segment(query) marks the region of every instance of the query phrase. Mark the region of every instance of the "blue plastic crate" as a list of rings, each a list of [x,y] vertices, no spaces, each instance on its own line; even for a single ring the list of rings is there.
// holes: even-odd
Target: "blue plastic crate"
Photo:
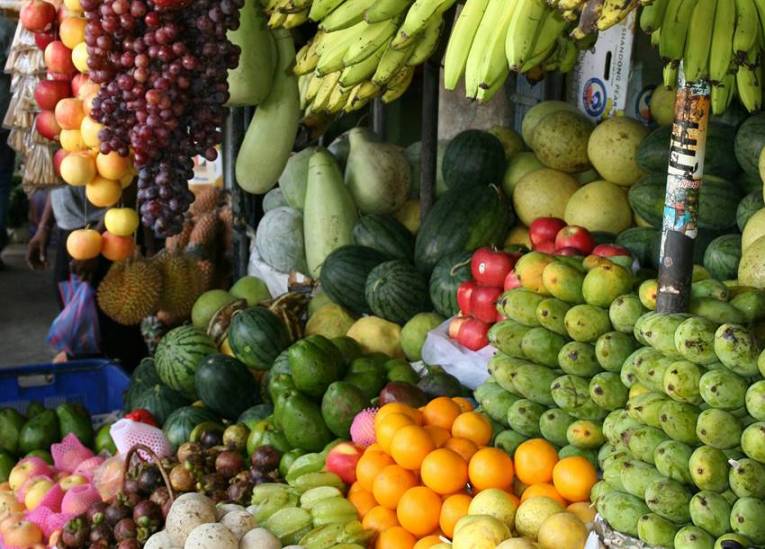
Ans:
[[[94,418],[102,417],[121,409],[123,405],[123,395],[129,384],[130,378],[117,364],[105,359],[89,359],[56,364],[27,365],[18,368],[0,369],[0,407],[12,407],[23,413],[31,401],[39,401],[47,408],[53,408],[63,403],[79,403],[85,406]]]

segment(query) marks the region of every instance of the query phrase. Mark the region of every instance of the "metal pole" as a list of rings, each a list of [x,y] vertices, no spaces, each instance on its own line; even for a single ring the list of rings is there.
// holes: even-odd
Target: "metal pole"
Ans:
[[[708,81],[685,82],[681,67],[679,72],[668,168],[660,256],[657,303],[657,312],[683,312],[688,309],[692,279],[694,242],[698,232],[698,213],[699,195],[703,177],[706,140],[710,111],[710,87]]]
[[[383,141],[385,141],[386,135],[386,131],[384,103],[382,102],[381,98],[378,97],[373,100],[371,107],[372,115],[372,131]]]
[[[441,55],[434,55],[423,65],[421,136],[421,148],[420,169],[421,173],[420,186],[420,216],[423,220],[434,203],[437,173],[438,125],[439,102],[440,63]]]
[[[236,158],[246,129],[245,111],[241,108],[229,108],[224,130],[223,161],[224,187],[230,191],[233,220],[233,278],[236,280],[246,275],[249,258],[249,239],[247,235],[247,226],[245,202],[245,194],[236,182],[235,171]]]

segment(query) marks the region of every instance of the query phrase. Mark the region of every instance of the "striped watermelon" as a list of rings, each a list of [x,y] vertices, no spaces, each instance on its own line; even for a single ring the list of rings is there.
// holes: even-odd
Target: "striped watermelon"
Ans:
[[[370,247],[394,259],[404,259],[411,260],[414,250],[414,237],[409,230],[391,215],[374,214],[361,217],[354,227],[352,235],[354,244]]]
[[[456,315],[459,311],[456,296],[458,286],[464,281],[471,280],[471,260],[472,256],[471,252],[462,251],[453,253],[443,257],[436,265],[430,279],[430,298],[436,311],[447,318]]]
[[[401,324],[405,323],[418,313],[431,310],[432,306],[429,301],[428,285],[425,277],[415,269],[413,265],[402,260],[392,260],[379,265],[370,272],[366,283],[365,296],[374,314],[385,319]]]
[[[274,313],[263,307],[254,307],[235,313],[228,330],[228,338],[229,344],[236,358],[250,368],[260,370],[268,370],[276,358],[291,342],[289,333],[283,323]]]
[[[176,328],[167,333],[158,344],[155,355],[155,367],[158,374],[163,383],[172,389],[178,391],[186,397],[193,400],[197,397],[195,387],[195,376],[196,368],[203,358],[218,351],[214,342],[208,335],[190,325],[185,325]]]
[[[322,267],[320,276],[321,288],[330,298],[334,302],[346,308],[354,314],[370,313],[370,309],[365,297],[365,287],[367,278],[371,270],[388,259],[389,257],[374,249],[364,246],[348,245],[334,250],[326,259]]]

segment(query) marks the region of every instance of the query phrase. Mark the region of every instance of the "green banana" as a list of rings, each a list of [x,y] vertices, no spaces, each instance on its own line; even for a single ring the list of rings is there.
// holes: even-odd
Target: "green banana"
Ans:
[[[390,38],[394,35],[398,27],[398,20],[396,18],[376,23],[370,24],[364,21],[359,24],[364,27],[356,39],[347,50],[343,58],[343,63],[346,67],[361,62],[379,49],[379,47],[389,42]]]
[[[638,5],[638,0],[605,0],[601,14],[597,22],[597,28],[602,31],[606,30],[619,23]]]
[[[503,86],[510,71],[509,67],[505,64],[501,73],[495,76],[495,81],[487,87],[479,86],[476,96],[476,100],[482,104],[490,101]]]
[[[721,82],[729,70],[733,56],[733,43],[736,21],[736,0],[718,0],[714,17],[712,38],[708,53],[709,57],[709,77],[712,82]],[[690,34],[693,29],[691,25],[689,29],[689,43],[693,39]]]
[[[760,67],[752,67],[746,64],[743,64],[738,67],[736,74],[736,84],[738,96],[741,102],[748,111],[752,112],[760,109],[762,102],[762,93]]]
[[[370,23],[374,23],[383,21],[390,19],[399,15],[409,8],[412,0],[377,0],[372,6],[367,9],[364,15],[364,19]]]
[[[662,73],[663,79],[663,83],[666,88],[674,88],[677,86],[678,72],[678,62],[674,61],[667,61],[664,66]]]
[[[640,14],[639,22],[641,30],[649,34],[651,34],[661,26],[668,1],[669,0],[655,0],[652,4],[643,8]]]
[[[506,0],[489,0],[479,25],[474,35],[465,65],[464,71],[465,83],[465,90],[467,98],[475,98],[478,92],[478,88],[481,82],[481,76],[479,72],[479,65],[489,45],[493,30],[508,6]]]
[[[298,83],[300,102],[300,110],[305,109],[308,103],[305,98],[307,90],[313,77],[314,73],[309,73],[309,74],[298,76]]]
[[[407,48],[401,49],[394,49],[391,44],[388,45],[379,62],[376,70],[371,80],[375,84],[380,87],[384,87],[393,77],[399,70],[405,66],[417,43],[412,43]]]
[[[356,85],[371,77],[377,69],[378,64],[382,57],[388,45],[383,44],[371,55],[361,62],[347,67],[343,70],[339,82],[343,86],[347,87]]]
[[[571,33],[571,37],[577,40],[581,40],[598,29],[597,24],[598,20],[603,9],[604,0],[587,0],[582,9],[577,27]]]
[[[547,9],[544,3],[540,0],[518,0],[514,4],[509,25],[505,30],[505,52],[508,64],[511,70],[520,71],[533,52]]]
[[[311,75],[311,79],[306,86],[304,96],[301,101],[302,103],[307,104],[312,103],[321,86],[324,77],[320,76],[314,72]]]
[[[578,50],[573,42],[565,37],[561,37],[559,40],[559,44],[558,48],[561,50],[558,70],[563,74],[570,72],[575,66],[579,56],[578,54]]]
[[[338,70],[329,74],[325,75],[317,92],[311,104],[313,110],[316,111],[324,110],[328,103],[331,95],[333,91],[337,86],[341,71]]]
[[[659,48],[659,53],[664,60],[668,60],[679,61],[683,56],[689,23],[696,0],[669,0],[662,25],[666,32],[661,33]]]
[[[309,19],[316,22],[322,21],[325,18],[332,12],[345,2],[345,0],[313,0],[309,13]]]
[[[391,44],[394,49],[401,49],[411,44],[425,29],[432,17],[441,14],[451,7],[456,0],[416,0],[409,9],[403,22]]]
[[[544,72],[550,72],[557,71],[560,65],[560,59],[561,49],[557,43],[552,52],[548,56],[541,64],[541,67]]]
[[[759,35],[761,38],[765,38],[765,0],[754,0],[755,6],[757,10],[759,17],[760,27],[760,31]]]
[[[715,82],[711,84],[711,104],[712,114],[717,115],[723,114],[727,109],[733,98],[736,85],[736,75],[732,73],[726,74],[721,82]]]
[[[737,58],[742,59],[750,49],[754,46],[761,31],[759,24],[758,26],[759,17],[754,0],[735,0],[735,31],[733,37],[733,51]],[[718,14],[721,9],[718,3]]]
[[[325,105],[325,110],[331,113],[336,113],[343,109],[352,91],[352,87],[345,87],[338,83],[333,89]]]
[[[467,0],[459,14],[449,38],[444,58],[444,85],[446,90],[454,90],[465,71],[471,47],[490,0]]]
[[[282,28],[286,20],[287,20],[288,14],[280,11],[272,11],[267,24],[270,29]]]
[[[286,29],[291,29],[301,25],[308,20],[308,10],[304,10],[296,13],[292,13],[288,14],[283,23],[282,27]]]
[[[521,69],[521,72],[525,72],[538,65],[543,62],[556,46],[558,38],[562,35],[569,23],[565,20],[559,12],[555,10],[550,10],[546,16],[542,24],[531,56]]]
[[[382,101],[387,104],[393,102],[405,93],[412,81],[414,73],[414,66],[405,66],[389,81],[382,96]]]
[[[366,10],[373,5],[376,0],[350,0],[343,3],[328,15],[320,21],[320,28],[327,31],[335,31],[348,28],[357,24],[362,21]]]
[[[504,82],[509,72],[509,68],[505,51],[505,45],[513,15],[518,8],[517,3],[511,2],[506,4],[499,18],[495,23],[478,66],[479,86],[476,97],[480,94],[480,89],[489,90],[496,87],[497,82]],[[485,91],[482,95],[488,100]]]
[[[444,25],[444,18],[440,15],[436,15],[426,28],[422,36],[415,46],[410,57],[407,62],[407,65],[413,66],[421,64],[428,60],[438,47],[442,29]]]
[[[316,72],[321,76],[340,70],[344,68],[344,58],[346,53],[349,49],[356,41],[364,30],[366,23],[362,21],[352,27],[331,33],[327,34],[324,38],[325,45],[321,51],[320,58],[316,66]]]
[[[660,44],[661,34],[661,30],[660,28],[651,33],[651,43],[652,47],[657,48],[658,48]]]
[[[683,60],[683,67],[686,80],[692,82],[709,77],[709,65],[710,49],[715,47],[713,43],[713,28],[716,32],[718,20],[715,16],[717,0],[698,0],[689,23],[684,55]],[[730,24],[730,31],[723,39],[727,41],[719,45],[731,53],[731,41],[734,27]]]
[[[297,75],[304,75],[313,71],[316,67],[320,58],[319,53],[324,33],[319,30],[312,40],[302,47],[297,53],[293,72]]]

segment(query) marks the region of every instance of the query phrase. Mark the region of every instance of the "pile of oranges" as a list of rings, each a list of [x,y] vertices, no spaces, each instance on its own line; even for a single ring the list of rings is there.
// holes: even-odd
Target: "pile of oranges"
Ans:
[[[497,489],[507,492],[516,508],[520,501],[514,492],[524,498],[542,495],[552,497],[564,503],[586,501],[591,487],[596,481],[595,469],[586,459],[577,457],[558,460],[556,449],[544,440],[536,439],[523,443],[516,453],[516,464],[503,450],[489,446],[493,436],[491,422],[463,398],[438,397],[419,410],[400,403],[390,403],[380,408],[375,417],[376,443],[366,449],[356,465],[356,481],[349,490],[348,498],[358,510],[364,527],[377,532],[376,549],[425,549],[442,542],[441,537],[452,539],[456,523],[467,514],[473,496],[482,490]]]

